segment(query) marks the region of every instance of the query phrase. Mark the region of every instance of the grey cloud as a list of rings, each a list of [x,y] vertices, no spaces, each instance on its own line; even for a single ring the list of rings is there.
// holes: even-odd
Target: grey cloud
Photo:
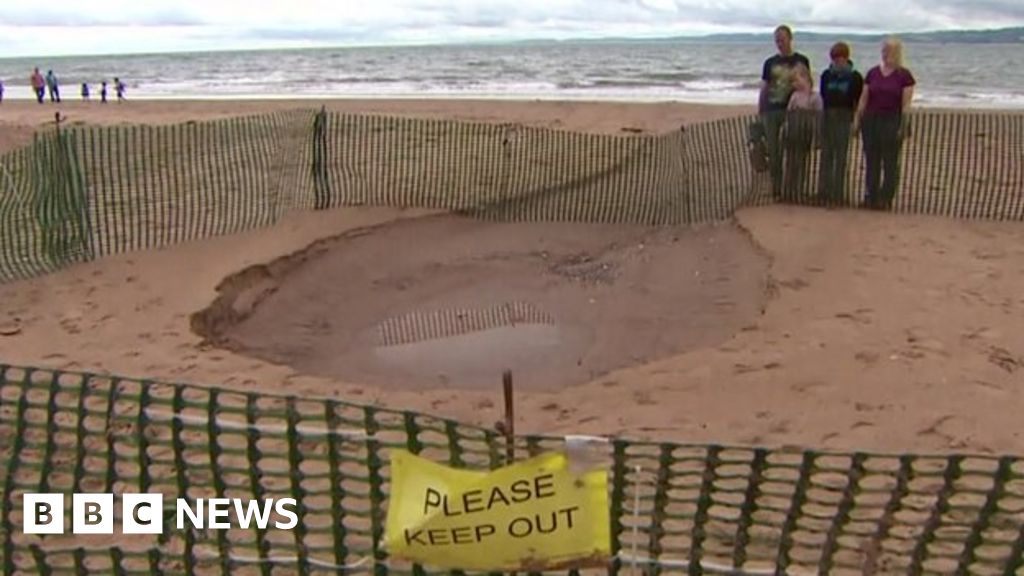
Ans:
[[[360,22],[356,25],[331,26],[316,24],[308,28],[272,24],[238,32],[240,37],[273,40],[324,42],[371,41],[377,38],[401,40],[403,31],[413,32],[436,31],[439,38],[457,29],[475,29],[489,32],[504,30],[542,34],[574,33],[599,34],[613,27],[619,29],[633,25],[648,31],[677,27],[770,28],[781,22],[789,23],[798,29],[823,29],[880,32],[889,31],[917,31],[944,26],[948,22],[962,23],[966,26],[1011,26],[1024,24],[1024,0],[860,0],[853,4],[846,0],[796,0],[769,3],[751,0],[585,0],[547,5],[526,0],[495,0],[471,2],[452,2],[444,0],[414,0],[381,20]],[[103,14],[97,10],[56,10],[52,8],[12,6],[12,1],[0,9],[0,25],[19,26],[57,26],[78,27],[130,25],[199,27],[226,23],[205,22],[199,15],[178,7],[148,10],[140,7],[129,14]],[[879,16],[882,9],[889,10],[890,16]]]
[[[15,9],[7,8],[0,8],[0,25],[16,26],[73,27],[125,26],[129,25],[146,26],[200,26],[207,23],[196,15],[177,8],[161,8],[136,15],[128,14],[98,14],[93,12],[59,11],[44,7],[29,10],[24,8]]]
[[[942,0],[930,5],[931,9],[944,15],[959,18],[1005,20],[1011,23],[1024,21],[1024,3],[1019,0]]]

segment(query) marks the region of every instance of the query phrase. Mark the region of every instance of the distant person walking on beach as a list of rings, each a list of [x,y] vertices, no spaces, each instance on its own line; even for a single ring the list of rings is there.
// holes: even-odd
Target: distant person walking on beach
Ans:
[[[899,161],[903,140],[908,137],[910,128],[908,114],[913,97],[916,81],[910,70],[905,67],[903,45],[897,38],[889,38],[883,43],[881,51],[882,62],[868,71],[854,122],[854,129],[861,132],[866,170],[866,206],[873,209],[890,209],[898,187],[900,170]]]
[[[101,100],[99,101],[103,104],[107,103],[108,89],[106,81],[102,81],[100,94]]]
[[[763,63],[759,101],[759,115],[763,125],[772,182],[773,195],[778,198],[781,194],[783,171],[783,162],[780,138],[780,132],[786,116],[786,111],[793,91],[792,80],[792,71],[799,64],[810,70],[810,62],[806,57],[793,49],[793,31],[785,25],[775,28],[774,39],[778,52]]]
[[[82,83],[81,88],[81,96],[84,101],[90,101],[90,88],[88,83]]]
[[[46,81],[37,66],[31,76],[30,82],[39,104],[43,104],[44,102],[46,86]]]
[[[126,99],[125,95],[126,87],[124,83],[120,79],[115,77],[114,80],[116,93],[118,102],[122,102]]]
[[[832,46],[830,52],[831,66],[822,73],[820,80],[820,91],[824,106],[824,112],[819,181],[818,189],[820,200],[827,205],[832,206],[841,203],[845,195],[849,146],[853,119],[863,91],[863,76],[855,69],[849,45],[843,42],[838,42]]]
[[[60,103],[61,101],[58,80],[52,70],[49,70],[46,76],[46,84],[49,90],[50,101],[53,102]]]
[[[2,81],[0,81],[0,103],[4,102],[3,101],[4,93],[4,85]]]
[[[789,99],[783,135],[785,154],[785,164],[783,194],[787,200],[795,201],[805,197],[809,186],[809,164],[811,150],[817,138],[820,127],[822,104],[821,98],[813,91],[814,83],[809,69],[799,63],[792,71],[792,81],[793,91]]]

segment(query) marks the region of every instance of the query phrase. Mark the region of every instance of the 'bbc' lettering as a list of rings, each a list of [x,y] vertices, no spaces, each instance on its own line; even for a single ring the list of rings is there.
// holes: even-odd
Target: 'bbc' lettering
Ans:
[[[270,499],[261,501],[233,498],[187,499],[177,498],[174,525],[178,530],[190,528],[218,530],[259,528],[264,531],[270,527],[281,530],[292,530],[298,525],[297,502],[294,498]],[[165,518],[170,518],[164,507],[163,494],[122,494],[120,507],[121,533],[127,535],[160,534],[164,532]],[[73,494],[71,500],[71,534],[114,534],[117,511],[114,494]],[[65,534],[65,494],[33,494],[23,496],[23,533],[37,535],[54,535]]]

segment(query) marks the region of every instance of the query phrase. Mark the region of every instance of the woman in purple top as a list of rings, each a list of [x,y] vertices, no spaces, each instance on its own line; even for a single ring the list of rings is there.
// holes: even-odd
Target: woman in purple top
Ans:
[[[903,139],[908,135],[909,123],[907,118],[916,82],[911,72],[904,66],[902,42],[891,37],[882,44],[882,64],[872,68],[867,74],[854,122],[854,131],[861,130],[866,169],[866,206],[876,209],[887,209],[891,207],[899,181],[899,160]]]

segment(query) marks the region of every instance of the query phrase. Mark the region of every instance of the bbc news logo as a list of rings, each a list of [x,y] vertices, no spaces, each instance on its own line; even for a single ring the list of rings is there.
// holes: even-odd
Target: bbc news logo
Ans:
[[[222,498],[198,499],[192,501],[178,497],[176,501],[176,529],[225,530],[236,528],[247,529],[253,527],[265,530],[272,526],[279,530],[292,530],[298,525],[297,504],[294,498],[268,499],[264,501]],[[116,511],[114,494],[72,494],[71,534],[114,534]],[[121,533],[129,535],[164,534],[164,498],[162,494],[122,494],[121,499]],[[32,535],[65,535],[65,495],[29,493],[23,497],[23,532]]]

